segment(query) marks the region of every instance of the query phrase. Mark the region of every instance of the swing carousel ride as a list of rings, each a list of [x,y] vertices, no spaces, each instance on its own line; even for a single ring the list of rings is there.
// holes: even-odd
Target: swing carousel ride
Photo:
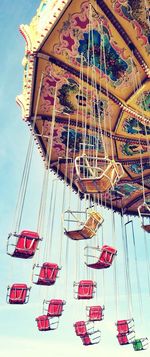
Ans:
[[[98,236],[104,225],[106,208],[121,220],[128,216],[141,222],[141,232],[147,239],[150,232],[150,225],[148,219],[150,215],[150,171],[149,150],[150,128],[150,72],[149,68],[150,38],[149,20],[150,0],[57,0],[42,0],[35,16],[29,25],[21,25],[20,30],[26,42],[23,64],[24,69],[23,92],[17,99],[17,103],[21,106],[23,118],[30,128],[31,135],[23,177],[23,187],[20,196],[20,210],[16,219],[14,231],[8,236],[7,253],[13,257],[25,259],[33,258],[39,246],[44,245],[43,224],[49,177],[53,175],[55,184],[64,184],[63,202],[60,220],[63,227],[63,238],[59,244],[61,252],[66,241],[71,242],[78,252],[79,246],[89,239],[93,244],[84,246],[85,266],[85,278],[74,283],[74,296],[76,300],[88,300],[93,298],[98,284],[92,278],[98,273],[116,264],[117,248],[112,244],[101,242]],[[37,232],[23,230],[19,234],[23,204],[31,163],[34,141],[37,144],[45,165],[45,173],[39,213]],[[96,305],[86,306],[87,320],[74,322],[75,334],[80,337],[84,346],[100,342],[100,332],[94,322],[104,320],[104,305]],[[66,301],[59,299],[45,299],[43,303],[43,315],[36,318],[39,331],[46,331],[57,328]],[[131,315],[122,320],[116,319],[117,338],[120,345],[132,344],[135,351],[146,349],[148,345],[148,338],[135,338],[134,320]],[[46,262],[34,264],[32,278],[33,284],[49,286],[54,285],[61,269],[61,264],[48,262],[48,254]],[[30,288],[25,284],[14,284],[8,288],[7,300],[11,304],[23,304],[28,301]],[[127,238],[126,232],[128,222],[132,227],[133,242],[135,247],[135,237],[133,229],[133,221],[128,219],[123,228],[126,277],[129,281]],[[71,205],[71,196],[76,194],[78,209]],[[50,222],[54,223],[54,210]],[[65,189],[70,193],[65,199]],[[47,249],[53,244],[52,239]],[[87,207],[84,213],[82,206]],[[127,284],[129,294],[130,284]],[[86,219],[82,218],[86,212]],[[103,209],[103,215],[99,212]]]

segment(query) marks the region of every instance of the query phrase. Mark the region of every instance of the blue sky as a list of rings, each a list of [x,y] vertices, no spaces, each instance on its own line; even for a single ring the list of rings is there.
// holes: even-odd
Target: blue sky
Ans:
[[[10,231],[23,169],[30,134],[27,126],[21,119],[21,111],[15,102],[15,97],[22,92],[23,69],[21,64],[24,53],[24,40],[19,32],[19,25],[29,23],[41,1],[31,0],[3,0],[1,4],[0,24],[1,36],[1,75],[0,98],[1,127],[0,138],[1,142],[0,149],[0,177],[1,181],[0,188],[0,232],[1,246],[0,250],[1,266],[0,311],[1,320],[0,325],[0,357],[41,356],[41,354],[53,354],[57,357],[77,357],[91,356],[95,357],[100,354],[122,357],[127,354],[132,357],[135,353],[131,346],[119,346],[116,339],[116,330],[115,326],[116,316],[115,311],[116,305],[115,301],[118,297],[119,320],[127,317],[127,308],[129,297],[125,288],[123,246],[121,236],[120,216],[116,215],[116,221],[115,236],[113,233],[111,212],[101,209],[102,213],[105,217],[103,237],[105,243],[112,245],[115,241],[118,251],[118,255],[116,259],[117,281],[119,288],[118,295],[115,290],[114,277],[114,266],[105,272],[90,272],[91,276],[97,281],[98,287],[97,297],[95,303],[106,304],[105,320],[99,324],[102,335],[100,344],[89,348],[82,346],[80,340],[75,336],[72,325],[76,320],[85,319],[85,304],[74,300],[72,296],[72,284],[75,279],[85,278],[87,273],[84,267],[83,251],[84,245],[82,241],[76,249],[74,241],[67,243],[67,238],[63,237],[63,255],[62,262],[63,268],[58,282],[48,292],[46,288],[32,287],[29,305],[23,306],[14,306],[6,304],[6,293],[7,285],[16,282],[26,282],[30,284],[33,261],[25,261],[16,260],[6,255],[6,240]],[[150,330],[149,315],[149,301],[150,295],[148,281],[150,275],[149,266],[150,243],[146,235],[145,239],[139,223],[136,218],[135,223],[135,234],[140,284],[142,292],[141,300],[143,305],[142,318],[139,309],[139,291],[137,287],[137,277],[135,267],[135,253],[130,226],[128,231],[129,255],[129,263],[132,291],[132,307],[136,324],[137,337],[147,337]],[[31,170],[23,217],[22,228],[36,230],[43,173],[43,163],[37,151],[35,149]],[[61,293],[61,298],[68,299],[58,330],[47,333],[39,333],[36,328],[35,317],[42,314],[42,302],[44,297],[59,297]],[[52,259],[57,260],[59,255],[61,230],[60,218],[62,211],[62,195],[64,188],[63,183],[57,182],[56,204],[54,227],[50,230],[52,234]],[[74,207],[78,206],[79,202],[73,193],[70,201]],[[49,197],[55,185],[52,177],[49,192]],[[67,188],[65,188],[66,195],[65,208],[67,208],[67,200],[70,196]],[[102,230],[100,229],[98,237],[102,239]],[[146,350],[143,355],[148,356],[150,350]],[[80,258],[76,261],[75,250]],[[66,289],[66,270],[68,284]],[[70,257],[66,258],[67,249]],[[79,263],[75,272],[74,266]],[[84,202],[81,207],[84,208]]]

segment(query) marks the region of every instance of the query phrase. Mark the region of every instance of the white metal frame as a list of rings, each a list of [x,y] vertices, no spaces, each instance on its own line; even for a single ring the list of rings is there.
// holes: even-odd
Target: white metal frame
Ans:
[[[75,159],[75,166],[76,172],[78,177],[83,181],[87,179],[96,180],[101,178],[104,176],[111,181],[112,188],[118,180],[123,176],[124,172],[122,165],[122,164],[113,160],[108,159],[105,158],[93,157],[85,155],[81,155],[83,156],[77,156]],[[111,178],[105,174],[105,172],[108,168],[108,165],[114,165],[114,168],[116,172],[116,178],[112,183],[113,178],[109,179]],[[89,171],[90,176],[82,177],[80,170],[81,167]],[[97,166],[97,162],[99,161],[103,162],[107,164],[107,166],[104,170],[101,168]],[[95,160],[96,164],[91,167],[89,160]],[[122,173],[120,176],[119,173],[117,171],[116,167],[120,167]],[[83,164],[80,164],[80,160],[83,159]],[[86,163],[86,167],[85,165]]]

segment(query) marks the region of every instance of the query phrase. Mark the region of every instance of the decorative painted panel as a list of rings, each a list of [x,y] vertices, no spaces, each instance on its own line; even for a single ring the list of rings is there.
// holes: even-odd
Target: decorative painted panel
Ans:
[[[123,27],[133,42],[140,52],[142,52],[144,58],[148,65],[149,62],[150,46],[150,38],[149,15],[149,1],[137,0],[104,0],[107,6],[109,7]]]
[[[38,112],[39,114],[52,116],[55,96],[56,95],[55,111],[58,116],[67,116],[80,122],[86,123],[90,126],[104,127],[107,130],[113,130],[116,122],[119,111],[119,109],[115,103],[95,88],[80,79],[67,71],[43,59],[40,59],[38,64],[36,82],[33,113],[36,109],[38,90],[41,78],[43,76],[41,93],[38,108]]]
[[[137,61],[132,57],[131,59],[131,52],[124,41],[95,1],[90,2],[88,1],[79,1],[75,3],[72,3],[59,23],[59,27],[56,26],[55,33],[51,35],[50,40],[46,41],[42,48],[43,53],[50,54],[68,65],[77,69],[81,75],[83,73],[91,77],[93,81],[100,80],[102,85],[109,88],[114,94],[120,96],[124,99],[128,97],[134,91],[133,80],[138,70],[140,80],[144,79],[145,75],[142,68],[138,65]]]

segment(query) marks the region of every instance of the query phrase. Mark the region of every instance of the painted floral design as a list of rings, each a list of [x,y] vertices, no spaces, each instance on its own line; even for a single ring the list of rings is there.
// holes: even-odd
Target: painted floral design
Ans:
[[[138,187],[135,185],[130,184],[126,183],[124,184],[116,185],[115,188],[116,191],[120,193],[124,196],[128,196],[127,197],[131,195],[133,193],[139,190],[140,189],[139,185]]]
[[[84,134],[83,129],[71,128],[68,126],[61,123],[55,123],[55,125],[53,135],[53,148],[58,155],[63,157],[65,155],[68,145],[68,152],[70,155],[74,152],[78,152],[84,147],[81,147],[82,144],[84,140]],[[91,148],[98,151],[99,152],[103,153],[104,151],[102,143],[100,139],[94,135],[87,133],[86,137],[85,148],[87,150],[91,149]],[[51,132],[51,122],[47,121],[46,120],[43,124],[43,135],[49,136]]]
[[[123,130],[128,133],[131,134],[138,134],[146,136],[144,135],[150,135],[150,127],[148,126],[143,125],[141,122],[136,119],[137,118],[131,117],[133,118],[128,118],[128,119],[124,121],[123,126]]]
[[[61,69],[58,70],[54,65],[51,64],[45,67],[45,72],[42,87],[41,94],[41,98],[40,109],[45,113],[52,111],[54,103],[55,92],[57,89],[57,94],[56,103],[55,107],[57,112],[64,114],[75,114],[81,117],[84,113],[84,117],[90,118],[93,121],[99,122],[99,120],[102,122],[105,116],[105,120],[110,119],[111,113],[111,107],[114,104],[109,103],[109,109],[108,106],[108,101],[101,97],[101,93],[96,92],[95,88],[86,88],[86,82],[84,86],[82,83],[82,91],[81,88],[80,83],[73,75],[66,71]]]
[[[112,2],[115,12],[119,14],[119,15],[123,17],[131,23],[133,27],[137,34],[137,38],[141,40],[143,45],[144,45],[147,52],[150,53],[150,37],[149,16],[149,8],[145,6],[146,2],[142,0],[112,0]]]
[[[119,56],[110,43],[109,35],[107,29],[103,26],[103,36],[97,30],[93,30],[87,33],[83,33],[83,39],[79,40],[79,44],[78,51],[80,55],[77,60],[80,62],[82,61],[82,54],[83,56],[83,65],[87,66],[89,64],[90,67],[94,66],[101,70],[105,74],[114,82],[118,81],[124,74],[128,68],[128,64]]]
[[[74,113],[76,109],[74,103],[73,105],[72,96],[73,95],[77,96],[79,92],[79,86],[72,78],[68,79],[68,83],[63,84],[61,88],[60,88],[58,92],[58,96],[60,104],[64,107],[64,111],[67,113]]]
[[[80,150],[81,150],[81,145],[84,141],[84,133],[82,132],[78,132],[74,129],[70,129],[68,132],[68,127],[65,127],[64,125],[64,129],[61,134],[60,140],[66,147],[68,142],[68,144],[69,150],[77,152]],[[87,134],[86,137],[85,145],[85,149],[89,150],[89,148],[91,148],[95,150],[98,150],[98,152],[103,152],[103,148],[102,143],[97,137]]]
[[[54,55],[64,55],[68,63],[77,66],[81,71],[81,66],[85,67],[89,66],[92,67],[94,66],[97,73],[100,72],[101,77],[107,77],[110,83],[114,88],[122,84],[129,85],[130,77],[129,75],[134,71],[132,62],[130,58],[125,55],[125,48],[120,48],[118,44],[114,40],[109,25],[109,23],[106,17],[97,13],[95,9],[92,7],[91,15],[88,1],[81,3],[81,11],[77,13],[68,16],[68,20],[66,20],[59,32],[60,32],[59,42],[53,45]],[[89,18],[90,15],[91,21]]]
[[[137,102],[138,105],[140,106],[142,110],[150,112],[150,91],[144,91],[140,97],[138,97]]]
[[[92,92],[91,94],[90,90],[88,94],[86,88],[83,88],[81,93],[81,89],[79,88],[79,84],[73,79],[68,77],[68,81],[59,89],[58,94],[59,101],[61,106],[63,106],[63,112],[70,114],[74,114],[78,112],[78,115],[82,115],[84,111],[89,117],[91,115],[96,119],[100,118],[101,120],[104,119],[104,114],[106,114],[107,103],[106,100],[104,100],[92,97]]]
[[[130,165],[129,164],[129,168],[131,171],[132,172],[136,174],[140,174],[142,171],[142,170],[144,171],[150,169],[150,163],[146,162],[147,163],[142,163],[142,167],[140,163],[134,163]]]
[[[126,143],[121,145],[121,149],[122,153],[126,156],[133,156],[139,154],[143,154],[147,152],[148,150],[148,149],[147,145],[137,144],[135,144],[127,142]]]

